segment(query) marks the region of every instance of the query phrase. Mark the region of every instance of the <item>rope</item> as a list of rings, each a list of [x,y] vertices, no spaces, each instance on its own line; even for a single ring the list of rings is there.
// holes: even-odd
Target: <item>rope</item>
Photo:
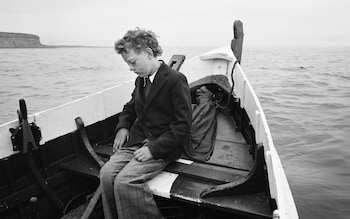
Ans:
[[[233,93],[234,87],[234,81],[233,77],[235,66],[236,68],[237,63],[240,63],[237,59],[234,63],[231,73],[231,77],[232,85],[231,90],[229,94],[231,95]],[[226,105],[224,106],[220,105],[218,101],[216,104],[216,107],[221,109],[225,109],[228,108],[229,104],[230,105],[231,100],[230,96],[228,96],[228,100]]]

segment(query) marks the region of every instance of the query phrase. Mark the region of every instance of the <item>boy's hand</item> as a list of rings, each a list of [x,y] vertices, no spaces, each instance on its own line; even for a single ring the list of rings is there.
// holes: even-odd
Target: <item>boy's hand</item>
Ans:
[[[134,152],[135,157],[138,161],[143,162],[153,159],[153,156],[150,150],[147,146],[144,146],[140,148]]]
[[[122,128],[118,130],[116,136],[114,140],[113,148],[113,152],[116,152],[125,142],[129,140],[129,130],[125,128]]]

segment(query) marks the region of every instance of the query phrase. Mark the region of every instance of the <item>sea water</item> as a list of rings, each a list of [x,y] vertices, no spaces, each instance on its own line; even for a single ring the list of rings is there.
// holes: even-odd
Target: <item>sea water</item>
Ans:
[[[257,94],[268,120],[276,148],[279,154],[287,176],[296,204],[300,218],[350,218],[350,63],[350,48],[291,48],[251,47],[243,49],[242,66]],[[111,47],[100,48],[96,47],[82,47],[76,48],[14,49],[0,49],[0,124],[17,119],[18,99],[25,98],[29,114],[51,108],[82,97],[123,82],[135,79],[135,74],[129,71],[127,66]],[[184,54],[187,58],[205,52],[208,48],[176,47],[165,47],[162,59],[167,62],[173,54]],[[119,101],[117,96],[114,101]]]

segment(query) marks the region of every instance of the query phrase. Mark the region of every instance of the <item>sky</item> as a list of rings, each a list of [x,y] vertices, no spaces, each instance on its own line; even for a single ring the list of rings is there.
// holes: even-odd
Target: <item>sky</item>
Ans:
[[[161,46],[220,46],[229,45],[233,35],[232,27],[234,20],[242,20],[244,30],[244,46],[350,46],[350,0],[344,0],[197,0],[101,0],[97,1],[89,0],[0,0],[0,32],[14,32],[35,34],[39,36],[42,44],[49,45],[77,45],[100,46],[112,46],[116,40],[122,37],[127,30],[138,27],[152,30],[158,35]]]

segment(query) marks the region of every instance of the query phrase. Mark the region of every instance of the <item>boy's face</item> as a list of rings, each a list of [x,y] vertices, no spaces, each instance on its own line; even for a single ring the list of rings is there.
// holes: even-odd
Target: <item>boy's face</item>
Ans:
[[[134,72],[141,77],[144,77],[152,73],[151,70],[152,65],[151,64],[151,59],[149,55],[146,51],[142,50],[138,53],[133,49],[128,49],[127,52],[123,52],[121,55],[123,59],[129,66],[130,70]]]

